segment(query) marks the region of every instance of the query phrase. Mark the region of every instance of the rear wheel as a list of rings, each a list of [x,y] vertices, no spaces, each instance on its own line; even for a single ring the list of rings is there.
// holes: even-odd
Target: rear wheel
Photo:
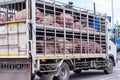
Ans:
[[[113,71],[113,63],[112,59],[109,59],[107,67],[104,69],[104,73],[107,74],[111,74]]]
[[[69,67],[68,66],[65,62],[61,65],[60,69],[61,69],[59,74],[56,78],[55,76],[53,80],[69,80]]]
[[[41,77],[41,73],[39,71],[35,74],[39,77]]]
[[[31,80],[34,80],[35,76],[35,74],[32,74],[31,76]]]

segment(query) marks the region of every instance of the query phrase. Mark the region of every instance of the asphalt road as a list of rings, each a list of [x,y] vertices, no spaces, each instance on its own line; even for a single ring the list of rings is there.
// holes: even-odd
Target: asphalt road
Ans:
[[[120,61],[118,61],[118,63],[116,67],[114,69],[113,73],[111,74],[106,75],[108,74],[104,74],[104,72],[100,70],[101,71],[97,70],[94,70],[84,71],[83,70],[81,74],[74,74],[74,72],[70,72],[70,80],[120,80]],[[40,78],[36,77],[35,80],[40,80]]]

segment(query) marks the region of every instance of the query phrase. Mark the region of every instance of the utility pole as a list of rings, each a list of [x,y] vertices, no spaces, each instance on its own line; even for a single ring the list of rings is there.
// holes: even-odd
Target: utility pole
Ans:
[[[113,4],[114,6],[113,0],[111,0],[111,11],[112,17],[111,15],[112,23],[112,27],[114,27],[114,8]]]
[[[96,6],[94,1],[93,5],[94,11],[94,15],[96,11]]]
[[[114,4],[113,0],[111,0],[111,25],[113,29],[116,29],[116,26],[114,24]],[[114,41],[116,44],[116,30],[114,33]]]

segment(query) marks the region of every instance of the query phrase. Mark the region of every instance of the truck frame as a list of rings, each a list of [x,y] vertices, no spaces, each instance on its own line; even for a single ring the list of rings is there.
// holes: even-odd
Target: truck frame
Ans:
[[[36,74],[37,75],[43,80],[55,80],[69,80],[69,71],[73,71],[78,74],[79,73],[83,70],[94,69],[102,70],[107,74],[112,73],[114,67],[116,62],[115,59],[114,55],[110,54],[109,55],[108,34],[106,23],[106,16],[107,15],[96,12],[94,13],[93,11],[66,4],[56,1],[34,0],[1,0],[0,3],[0,13],[5,13],[5,14],[7,18],[5,22],[0,22],[0,78],[3,80],[33,80]],[[54,20],[56,21],[56,18],[60,13],[64,13],[63,26],[64,27],[57,27],[56,22],[52,25],[47,25],[46,23],[40,24],[36,22],[36,8],[40,10],[43,14],[43,18],[45,18],[46,14],[50,14],[54,16]],[[83,52],[83,47],[79,49],[80,53],[75,53],[74,51],[70,53],[65,52],[68,51],[66,50],[67,44],[72,44],[72,48],[74,49],[75,41],[75,39],[84,39],[87,43],[88,45],[92,40],[94,43],[93,47],[95,49],[92,54],[89,50],[92,46],[88,46],[88,50],[87,52]],[[91,28],[95,29],[95,31],[91,31],[88,29],[85,30],[79,29],[74,28],[74,22],[77,21],[81,24],[84,23],[88,26],[87,28],[91,27]],[[63,53],[57,53],[57,38],[63,38],[63,41],[64,51]],[[23,15],[26,15],[26,19],[22,20],[15,20],[11,19],[16,15],[16,13],[22,10],[25,9],[26,13],[23,12]],[[65,13],[70,14],[73,18],[73,27],[71,28],[66,27],[66,17]],[[48,48],[47,47],[50,39],[54,39],[54,53],[49,53],[47,52]],[[96,52],[96,47],[95,43],[98,43],[104,50],[104,52],[100,51],[101,52]],[[43,54],[39,49],[38,44],[39,43],[43,42],[44,48]],[[71,42],[66,43],[66,40],[71,40]],[[17,17],[21,17],[23,16],[19,16]],[[82,47],[82,45],[84,45],[80,43]]]

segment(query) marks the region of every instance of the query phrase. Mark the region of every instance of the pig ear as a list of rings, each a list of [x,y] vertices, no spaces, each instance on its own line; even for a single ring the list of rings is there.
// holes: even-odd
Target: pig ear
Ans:
[[[39,7],[35,7],[37,8],[35,9],[40,11]]]
[[[39,7],[36,7],[37,10]]]

